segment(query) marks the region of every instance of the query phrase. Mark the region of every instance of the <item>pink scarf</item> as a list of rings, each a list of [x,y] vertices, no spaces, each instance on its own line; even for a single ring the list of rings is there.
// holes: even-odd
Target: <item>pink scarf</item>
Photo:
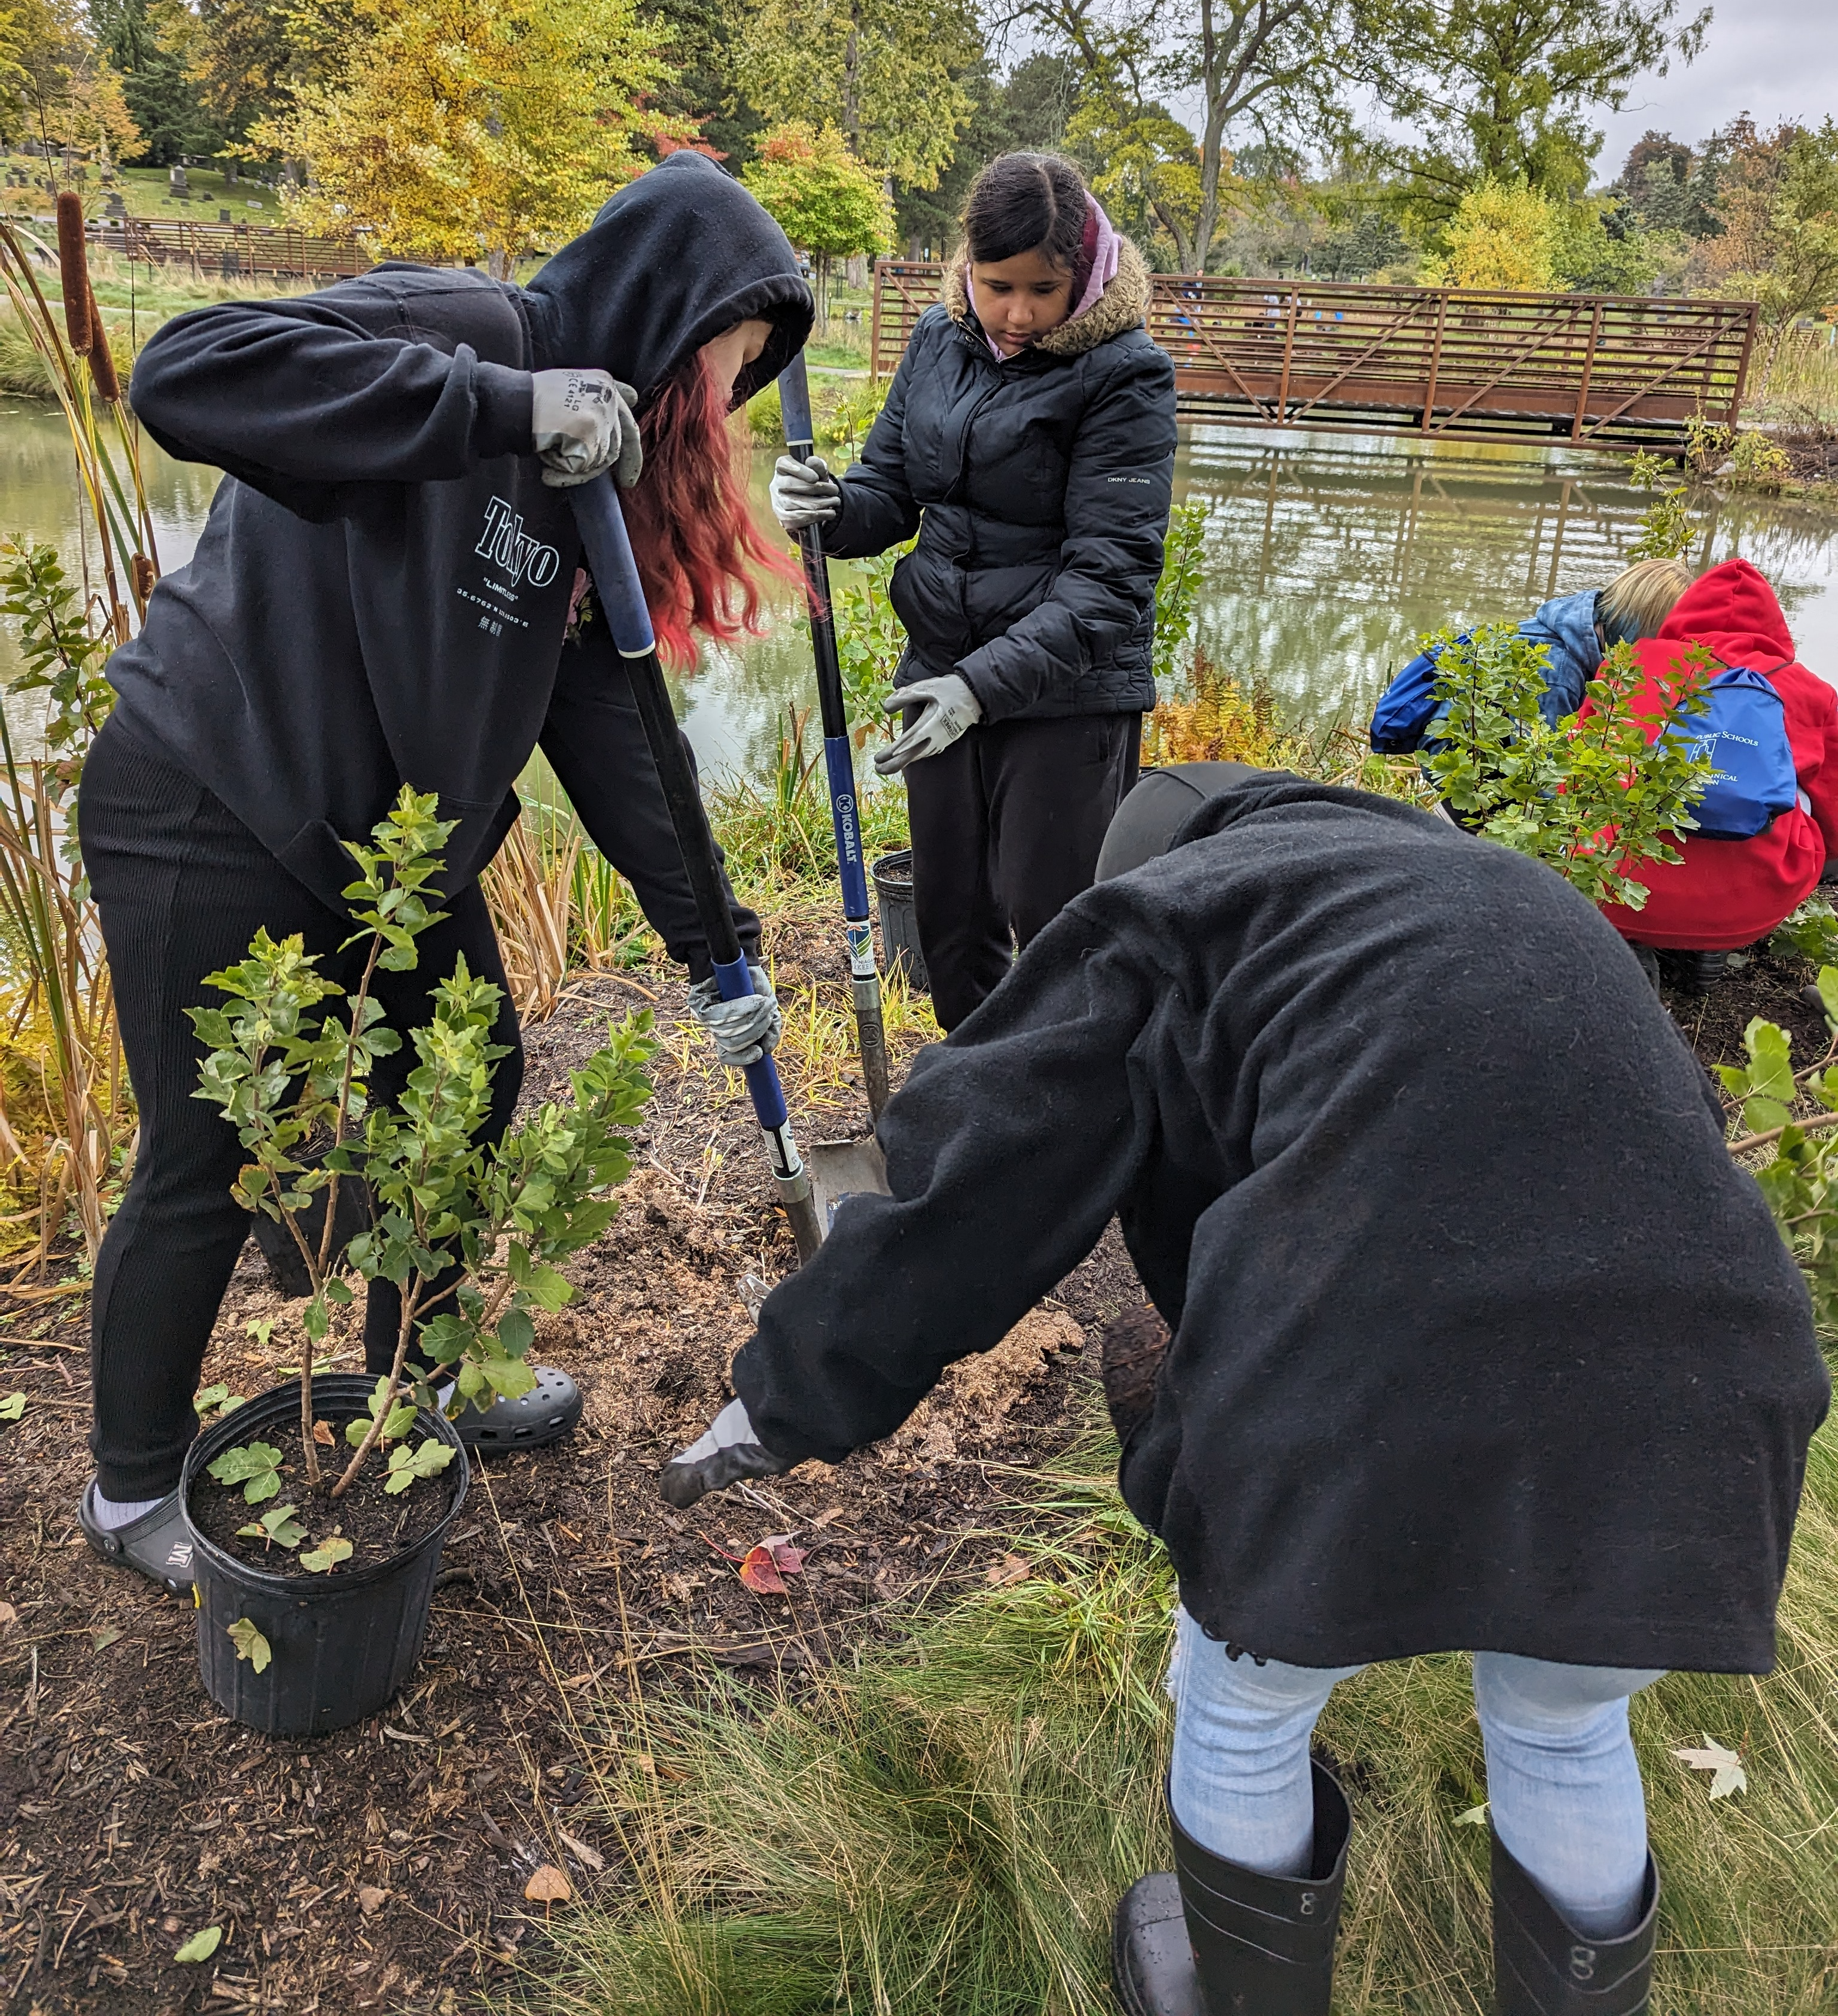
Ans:
[[[1080,254],[1074,270],[1072,288],[1073,304],[1067,320],[1084,312],[1096,303],[1119,269],[1121,240],[1095,198],[1087,193],[1087,215]],[[981,322],[975,298],[974,285],[966,266],[965,279],[966,297]],[[998,362],[1009,361],[985,331],[985,340]]]

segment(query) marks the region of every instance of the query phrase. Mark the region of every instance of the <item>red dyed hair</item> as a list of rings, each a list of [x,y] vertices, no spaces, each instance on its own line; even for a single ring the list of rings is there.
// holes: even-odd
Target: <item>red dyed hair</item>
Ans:
[[[754,524],[737,463],[739,448],[728,427],[726,398],[697,354],[668,380],[639,422],[645,455],[642,479],[623,499],[626,523],[662,659],[682,666],[694,662],[692,630],[721,642],[761,633],[763,608],[755,574],[761,572],[793,581],[802,577],[789,557],[767,545]]]

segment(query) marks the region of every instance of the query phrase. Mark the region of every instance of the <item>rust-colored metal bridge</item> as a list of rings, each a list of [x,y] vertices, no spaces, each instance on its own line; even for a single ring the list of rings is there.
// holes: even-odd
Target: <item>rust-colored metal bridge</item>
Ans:
[[[92,240],[129,258],[160,267],[185,265],[195,274],[217,277],[336,278],[355,275],[369,271],[375,262],[354,239],[315,237],[296,229],[191,220],[132,217],[92,221],[88,228]]]
[[[1182,416],[1250,427],[1350,430],[1425,439],[1552,443],[1613,451],[1682,447],[1690,419],[1734,423],[1753,344],[1757,310],[1745,301],[1497,292],[1154,275],[1149,332],[1173,358]],[[870,359],[877,377],[894,370],[919,314],[938,300],[944,268],[935,264],[883,260],[876,265]]]

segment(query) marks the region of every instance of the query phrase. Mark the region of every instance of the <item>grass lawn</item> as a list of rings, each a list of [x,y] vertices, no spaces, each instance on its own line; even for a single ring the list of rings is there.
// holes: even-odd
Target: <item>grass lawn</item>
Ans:
[[[1110,2011],[1106,1949],[1110,1909],[1135,1874],[1168,1862],[1160,1801],[1171,1712],[1160,1689],[1173,1584],[1164,1558],[1114,1497],[1107,1435],[1075,1444],[1058,1474],[1028,1478],[1015,1511],[1028,1579],[966,1599],[890,1646],[869,1648],[777,1694],[714,1675],[699,1696],[615,1709],[599,1750],[599,1797],[636,1875],[624,1907],[557,1921],[563,1970],[504,2008],[592,2016],[791,2016],[933,2010],[961,2016],[1100,2016]],[[1671,1676],[1637,1700],[1633,1714],[1664,1885],[1653,2016],[1808,2016],[1838,2003],[1838,1429],[1815,1442],[1782,1621],[1780,1668],[1768,1679]],[[1335,2008],[1346,2016],[1478,2016],[1490,2007],[1486,1828],[1462,1820],[1486,1796],[1466,1658],[1447,1655],[1373,1669],[1338,1690],[1318,1730],[1346,1779],[1356,1815]],[[1708,1737],[1742,1755],[1748,1787],[1720,1801],[1672,1752]]]

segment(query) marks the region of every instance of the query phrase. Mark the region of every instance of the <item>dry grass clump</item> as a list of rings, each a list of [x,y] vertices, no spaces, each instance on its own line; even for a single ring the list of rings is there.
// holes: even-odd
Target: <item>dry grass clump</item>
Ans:
[[[563,1971],[516,2007],[595,2016],[793,2016],[933,2009],[950,2016],[1108,2016],[1108,1917],[1124,1887],[1167,1856],[1160,1803],[1170,1714],[1160,1687],[1174,1588],[1164,1557],[1123,1510],[1104,1474],[1115,1452],[1095,1438],[1027,1488],[1027,1579],[985,1591],[819,1677],[811,1692],[769,1697],[714,1679],[699,1703],[636,1707],[606,1741],[604,1796],[636,1879],[629,1904],[563,1928]],[[1672,1676],[1636,1701],[1635,1719],[1665,1885],[1654,2007],[1664,2016],[1811,2016],[1838,1998],[1838,1431],[1816,1443],[1782,1617],[1781,1669],[1768,1678]],[[1453,1654],[1373,1669],[1336,1691],[1318,1733],[1346,1774],[1356,1816],[1336,2007],[1340,2016],[1480,2016],[1490,2006],[1485,1829],[1460,1821],[1486,1795],[1466,1658]],[[1721,1801],[1671,1753],[1708,1737],[1742,1754],[1749,1787]]]

